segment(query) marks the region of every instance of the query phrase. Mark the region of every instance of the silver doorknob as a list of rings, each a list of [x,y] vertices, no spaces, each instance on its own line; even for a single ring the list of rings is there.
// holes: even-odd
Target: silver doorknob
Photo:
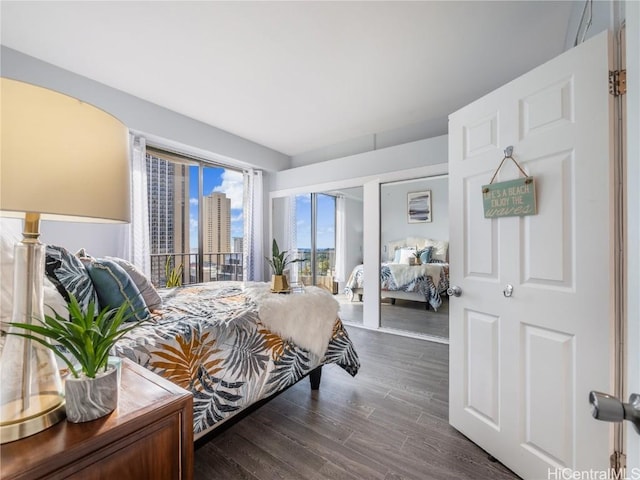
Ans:
[[[513,285],[509,284],[507,284],[503,291],[504,296],[507,297],[511,297],[513,293]]]
[[[623,403],[615,397],[605,393],[594,391],[589,392],[589,401],[592,407],[592,413],[593,417],[599,420],[610,422],[620,422],[624,420],[630,421],[634,426],[637,433],[640,434],[640,394],[631,394],[628,403]]]
[[[460,297],[462,293],[462,289],[459,286],[453,285],[447,289],[447,294],[450,296]]]

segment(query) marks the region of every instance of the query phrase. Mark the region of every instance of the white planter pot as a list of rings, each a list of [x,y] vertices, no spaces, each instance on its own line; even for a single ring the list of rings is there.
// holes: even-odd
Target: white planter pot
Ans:
[[[65,392],[66,412],[68,421],[75,423],[85,422],[97,419],[110,413],[117,407],[118,399],[118,394],[117,369],[110,365],[107,371],[99,374],[93,379],[85,377],[76,378],[68,377],[65,382]]]

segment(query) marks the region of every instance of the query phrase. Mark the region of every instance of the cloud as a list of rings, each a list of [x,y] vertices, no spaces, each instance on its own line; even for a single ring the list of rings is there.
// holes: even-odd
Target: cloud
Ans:
[[[190,251],[197,251],[198,243],[198,222],[197,218],[190,214],[189,222],[190,244]]]
[[[190,198],[189,201],[190,205],[198,206],[198,198]]]
[[[243,209],[243,174],[237,171],[225,169],[222,175],[222,184],[214,188],[213,191],[225,193],[227,197],[231,199],[231,209]]]

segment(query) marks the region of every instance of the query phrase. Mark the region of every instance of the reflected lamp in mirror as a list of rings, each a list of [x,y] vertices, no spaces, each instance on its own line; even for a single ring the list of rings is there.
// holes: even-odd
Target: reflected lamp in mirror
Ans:
[[[45,262],[45,245],[39,242],[39,220],[106,222],[128,223],[130,217],[129,188],[128,130],[121,122],[98,108],[58,92],[6,78],[1,78],[0,216],[24,218],[23,240],[15,246],[12,322],[33,323],[43,318],[43,289]],[[10,442],[36,433],[51,426],[64,418],[64,403],[62,383],[53,352],[37,342],[15,335],[6,335],[0,361],[1,408],[0,415],[0,443]]]

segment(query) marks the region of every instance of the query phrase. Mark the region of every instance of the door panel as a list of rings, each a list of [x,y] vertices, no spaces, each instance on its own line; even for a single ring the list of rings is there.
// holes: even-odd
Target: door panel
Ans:
[[[467,311],[466,323],[467,353],[467,371],[466,378],[467,386],[466,391],[467,395],[466,406],[467,410],[478,417],[496,430],[500,430],[499,401],[499,362],[498,353],[499,319],[495,316],[479,312]]]
[[[524,216],[522,223],[524,231],[521,237],[526,240],[523,250],[522,282],[544,288],[573,287],[572,283],[574,240],[573,226],[564,221],[573,209],[572,200],[572,185],[574,181],[573,157],[572,152],[560,152],[560,153],[529,161],[532,170],[548,172],[543,179],[535,180],[538,200],[537,204],[540,211],[545,211],[545,215]],[[557,248],[548,248],[549,244],[557,246]]]
[[[465,243],[467,251],[465,269],[466,276],[473,276],[494,281],[498,281],[498,252],[499,246],[497,240],[497,224],[490,222],[479,223],[470,221],[484,215],[482,203],[478,203],[475,198],[482,185],[486,183],[486,173],[466,179],[464,186],[465,211],[469,213],[465,218]]]
[[[605,33],[569,51],[451,115],[449,125],[451,284],[462,287],[463,296],[450,299],[450,423],[524,478],[546,478],[550,469],[605,470],[610,452],[610,426],[592,420],[587,395],[593,389],[612,390],[612,338],[614,285],[613,252],[613,190],[612,183],[611,102],[608,94],[609,40]],[[538,213],[533,216],[484,219],[480,186],[489,182],[510,144],[514,147],[513,157],[535,178]],[[521,175],[512,161],[506,161],[495,181],[511,180]],[[508,284],[514,288],[511,297],[502,293]]]
[[[522,380],[524,420],[525,424],[523,444],[532,454],[551,464],[572,465],[575,444],[573,407],[576,403],[572,386],[574,382],[573,374],[575,366],[575,337],[563,333],[524,324],[522,330],[523,371],[521,376]],[[553,395],[541,396],[536,393],[544,390],[556,392]],[[552,371],[546,368],[549,363],[556,365]]]
[[[521,119],[521,131],[520,140],[524,140],[531,135],[535,135],[558,127],[564,124],[568,125],[572,123],[574,118],[573,89],[572,77],[568,77],[521,99],[519,103]]]

